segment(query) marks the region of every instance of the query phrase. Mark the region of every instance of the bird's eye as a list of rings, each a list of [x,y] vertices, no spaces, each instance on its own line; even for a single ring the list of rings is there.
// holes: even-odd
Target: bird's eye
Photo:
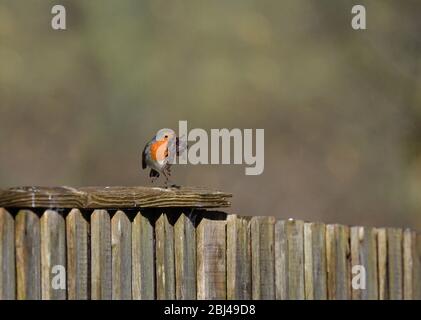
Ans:
[[[168,138],[168,135],[165,135],[164,138]]]

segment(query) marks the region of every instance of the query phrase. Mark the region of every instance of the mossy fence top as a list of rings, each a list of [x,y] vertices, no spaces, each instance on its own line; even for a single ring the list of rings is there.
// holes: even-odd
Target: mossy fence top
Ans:
[[[396,228],[349,227],[344,225],[307,222],[291,219],[281,220],[268,216],[245,217],[212,210],[221,207],[228,207],[231,194],[194,188],[102,187],[72,188],[20,187],[0,191],[0,299],[417,299],[421,299],[421,236],[412,230]],[[59,282],[57,265],[64,271],[66,280]]]

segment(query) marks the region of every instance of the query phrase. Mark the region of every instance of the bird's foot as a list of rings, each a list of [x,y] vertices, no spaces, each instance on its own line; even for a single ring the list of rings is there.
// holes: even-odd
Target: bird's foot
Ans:
[[[164,183],[164,188],[167,189],[169,188],[168,183],[169,185],[169,181],[167,177]]]

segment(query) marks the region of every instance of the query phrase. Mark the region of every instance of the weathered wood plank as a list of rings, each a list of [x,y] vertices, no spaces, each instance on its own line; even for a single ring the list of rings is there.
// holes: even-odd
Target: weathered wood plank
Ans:
[[[14,232],[15,228],[14,224],[14,220],[11,214],[4,209],[0,207],[0,300],[14,300],[16,297],[15,260],[15,239]]]
[[[139,187],[88,187],[82,188],[60,187],[20,187],[4,190],[0,190],[0,207],[37,208],[89,208],[93,209],[147,207],[184,207],[207,208],[227,207],[231,205],[228,199],[233,195],[226,193],[207,190],[200,188],[183,187],[179,188],[161,188]]]
[[[197,285],[196,276],[196,232],[193,221],[189,217],[182,213],[175,224],[174,228],[175,264],[176,292],[176,299],[181,300],[196,299],[196,283]]]
[[[288,247],[288,291],[289,299],[294,300],[301,300],[305,299],[304,280],[304,221],[290,219],[286,221],[286,227]]]
[[[155,267],[154,254],[154,233],[153,226],[150,220],[139,212],[136,216],[133,222],[132,229],[132,297],[136,300],[153,300],[155,297],[155,272],[154,265]]]
[[[278,300],[289,300],[288,275],[288,244],[286,228],[286,222],[283,220],[278,220],[275,225],[275,277],[275,298]],[[253,278],[251,282],[255,281]]]
[[[166,214],[161,214],[161,215],[156,222],[155,227],[156,251],[156,287],[157,299],[162,300],[170,300],[175,299],[175,267],[174,244],[174,227],[170,223]]]
[[[285,221],[277,221],[275,227],[275,277],[276,299],[283,300],[298,300],[305,299],[304,268],[304,221],[290,219]]]
[[[414,265],[414,299],[417,300],[421,300],[421,234],[416,234],[415,256]]]
[[[379,300],[387,300],[389,297],[388,290],[389,292],[388,285],[388,281],[387,258],[387,233],[385,228],[376,228],[377,240],[377,249],[378,271],[378,287],[379,289],[378,294]]]
[[[227,231],[227,299],[232,300],[247,300],[251,299],[251,263],[250,240],[248,224],[249,222],[247,218],[234,215],[228,215],[227,220],[226,233]]]
[[[379,296],[378,293],[378,272],[377,249],[376,230],[373,228],[356,226],[351,228],[351,269],[354,285],[351,282],[352,294],[352,300],[377,300]],[[364,267],[362,271],[360,266]],[[365,274],[363,279],[359,275],[363,276]],[[360,282],[365,280],[365,283]]]
[[[32,212],[27,210],[21,210],[17,215],[15,221],[16,255],[16,269],[17,291],[17,299],[22,300],[39,300],[41,297],[41,281],[40,242],[40,226],[38,216]]]
[[[103,210],[95,210],[91,217],[91,298],[94,300],[111,300],[112,296],[112,274],[111,270],[112,266],[111,251],[111,232],[110,217],[107,211]]]
[[[45,211],[40,220],[41,244],[41,296],[43,300],[66,300],[66,268],[65,221],[63,217],[55,211],[51,210]],[[63,273],[64,277],[61,276]]]
[[[274,242],[275,234],[274,229],[275,221],[275,217],[253,217],[250,221],[251,256],[252,288],[252,299],[257,300],[261,299],[268,300],[275,299],[275,265]]]
[[[67,252],[67,294],[69,300],[86,300],[90,298],[89,292],[88,267],[89,254],[88,253],[88,245],[89,223],[84,218],[78,209],[73,209],[66,218],[66,230]]]
[[[131,260],[132,254],[131,241],[132,243],[131,226],[131,222],[123,211],[117,211],[111,221],[111,229],[112,261],[112,300],[132,300],[132,262]]]
[[[201,300],[212,300],[217,299],[222,300],[226,300],[226,221],[211,220],[203,218],[202,220],[197,228],[197,298]]]
[[[305,272],[305,300],[327,300],[327,282],[326,259],[326,228],[324,224],[320,223],[304,223],[304,250]]]
[[[387,245],[388,251],[387,255],[388,273],[389,284],[388,282],[389,294],[389,300],[401,300],[403,297],[403,271],[402,238],[402,229],[394,228],[387,228]]]
[[[415,273],[416,261],[416,233],[409,229],[405,229],[403,233],[403,300],[410,300],[414,299],[415,294],[414,281],[416,277]]]
[[[347,300],[351,299],[350,268],[350,255],[349,232],[348,226],[336,225],[326,225],[326,248],[327,260],[328,300]]]

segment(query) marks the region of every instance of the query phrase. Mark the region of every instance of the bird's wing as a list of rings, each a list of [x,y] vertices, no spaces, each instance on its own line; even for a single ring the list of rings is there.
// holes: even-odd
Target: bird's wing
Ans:
[[[146,160],[147,154],[150,150],[150,147],[152,143],[152,141],[151,141],[147,143],[143,150],[142,155],[142,168],[145,169],[147,168],[147,165]]]

